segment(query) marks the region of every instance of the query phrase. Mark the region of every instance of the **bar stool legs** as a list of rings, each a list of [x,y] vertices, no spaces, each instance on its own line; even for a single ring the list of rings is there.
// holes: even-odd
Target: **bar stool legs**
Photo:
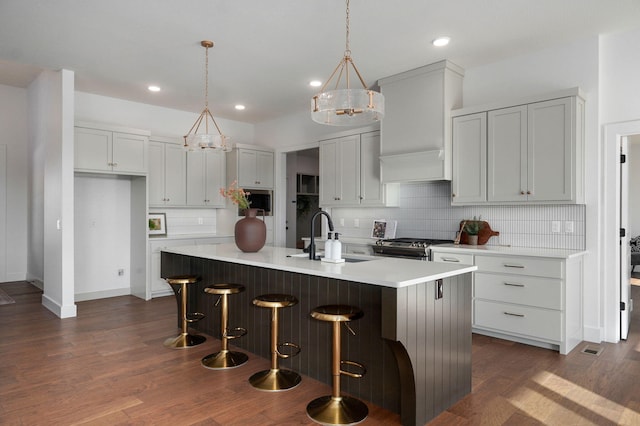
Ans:
[[[271,368],[253,374],[249,379],[250,384],[257,389],[267,391],[282,391],[291,389],[297,386],[301,381],[301,376],[297,373],[293,371],[279,368],[278,358],[287,358],[297,355],[300,351],[299,346],[292,343],[286,343],[278,344],[278,330],[279,324],[278,309],[293,306],[298,303],[297,299],[291,295],[277,294],[269,294],[256,297],[253,301],[254,306],[271,308],[270,350],[271,352]],[[279,351],[278,346],[295,348],[293,354],[284,354]]]
[[[191,335],[188,331],[188,324],[196,322],[204,318],[204,314],[200,313],[187,313],[188,289],[188,285],[196,283],[200,281],[200,277],[189,275],[183,276],[176,276],[167,278],[166,281],[173,286],[180,285],[179,290],[175,291],[177,297],[179,292],[180,307],[179,312],[181,315],[180,321],[181,327],[181,334],[176,337],[169,338],[164,341],[164,346],[169,348],[178,349],[191,347],[202,343],[207,339],[203,336],[199,335]]]
[[[205,368],[214,369],[225,369],[237,367],[247,362],[248,357],[245,353],[228,350],[228,340],[244,336],[246,333],[246,329],[242,328],[229,329],[228,324],[228,295],[235,294],[245,291],[245,287],[237,284],[214,284],[213,286],[207,287],[204,291],[209,294],[219,295],[220,297],[216,303],[216,305],[221,302],[221,351],[213,353],[202,358],[201,363]]]
[[[355,398],[341,395],[340,386],[340,375],[344,374],[356,378],[362,377],[366,372],[364,365],[351,361],[341,361],[341,336],[340,323],[344,322],[351,332],[355,334],[348,326],[348,322],[363,317],[363,312],[357,308],[344,305],[326,305],[314,309],[311,313],[312,317],[319,320],[333,322],[332,347],[332,394],[328,396],[323,396],[315,399],[307,405],[307,414],[314,421],[321,424],[340,425],[352,425],[362,422],[368,415],[368,407],[361,401]],[[360,368],[363,372],[357,373],[341,370],[342,363]]]

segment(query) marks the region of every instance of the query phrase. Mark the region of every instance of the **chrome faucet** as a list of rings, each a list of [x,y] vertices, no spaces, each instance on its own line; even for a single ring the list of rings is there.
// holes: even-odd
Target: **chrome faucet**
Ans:
[[[315,246],[314,238],[315,230],[315,220],[317,216],[322,215],[326,216],[328,221],[329,230],[334,231],[333,223],[331,218],[329,214],[325,211],[319,210],[312,216],[311,220],[311,224],[309,252],[309,260],[318,260],[315,256],[315,251],[316,253]]]

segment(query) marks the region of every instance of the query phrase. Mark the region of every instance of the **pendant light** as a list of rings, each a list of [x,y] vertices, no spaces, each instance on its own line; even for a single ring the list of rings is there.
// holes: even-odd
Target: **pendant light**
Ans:
[[[215,45],[212,41],[203,40],[200,45],[205,48],[205,107],[189,131],[184,137],[184,148],[190,151],[212,149],[226,152],[231,151],[232,147],[228,142],[230,137],[223,135],[218,125],[212,115],[209,109],[208,96],[208,63],[208,50]],[[209,119],[214,125],[210,127]],[[198,133],[201,129],[201,125],[203,133]],[[217,133],[214,133],[214,126]]]
[[[381,93],[368,89],[361,75],[351,58],[350,43],[349,0],[346,0],[346,47],[343,58],[318,93],[311,99],[311,116],[314,121],[321,124],[339,126],[363,125],[376,122],[382,119],[384,115],[384,97]],[[350,67],[353,68],[363,88],[350,88]],[[337,73],[337,78],[333,90],[325,90]],[[343,75],[345,76],[346,88],[339,89],[339,85]]]

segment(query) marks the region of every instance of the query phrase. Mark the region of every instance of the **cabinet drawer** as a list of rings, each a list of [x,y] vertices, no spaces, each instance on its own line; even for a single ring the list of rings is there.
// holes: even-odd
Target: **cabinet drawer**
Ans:
[[[507,257],[491,256],[476,256],[475,263],[479,271],[485,272],[496,272],[521,275],[525,275],[554,278],[562,278],[562,260],[549,259],[531,258],[511,256]]]
[[[465,264],[472,265],[474,264],[473,259],[473,255],[469,254],[461,254],[441,253],[435,252],[432,259],[434,262],[455,263]]]
[[[474,325],[483,328],[485,327],[507,333],[515,333],[526,336],[534,337],[539,339],[550,340],[557,342],[562,340],[562,323],[561,312],[550,310],[503,303],[474,300]]]
[[[494,274],[476,272],[474,284],[474,297],[484,299],[488,299],[501,302],[513,303],[550,309],[561,310],[563,306],[563,296],[562,281],[558,279],[512,275]]]

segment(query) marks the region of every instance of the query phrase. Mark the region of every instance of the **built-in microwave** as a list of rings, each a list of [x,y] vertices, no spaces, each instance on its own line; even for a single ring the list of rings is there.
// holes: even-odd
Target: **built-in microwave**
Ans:
[[[264,214],[267,216],[272,216],[272,208],[273,194],[271,190],[257,189],[244,188],[245,192],[249,192],[248,198],[250,202],[250,208],[255,208],[264,210]],[[238,215],[243,215],[239,208]]]

